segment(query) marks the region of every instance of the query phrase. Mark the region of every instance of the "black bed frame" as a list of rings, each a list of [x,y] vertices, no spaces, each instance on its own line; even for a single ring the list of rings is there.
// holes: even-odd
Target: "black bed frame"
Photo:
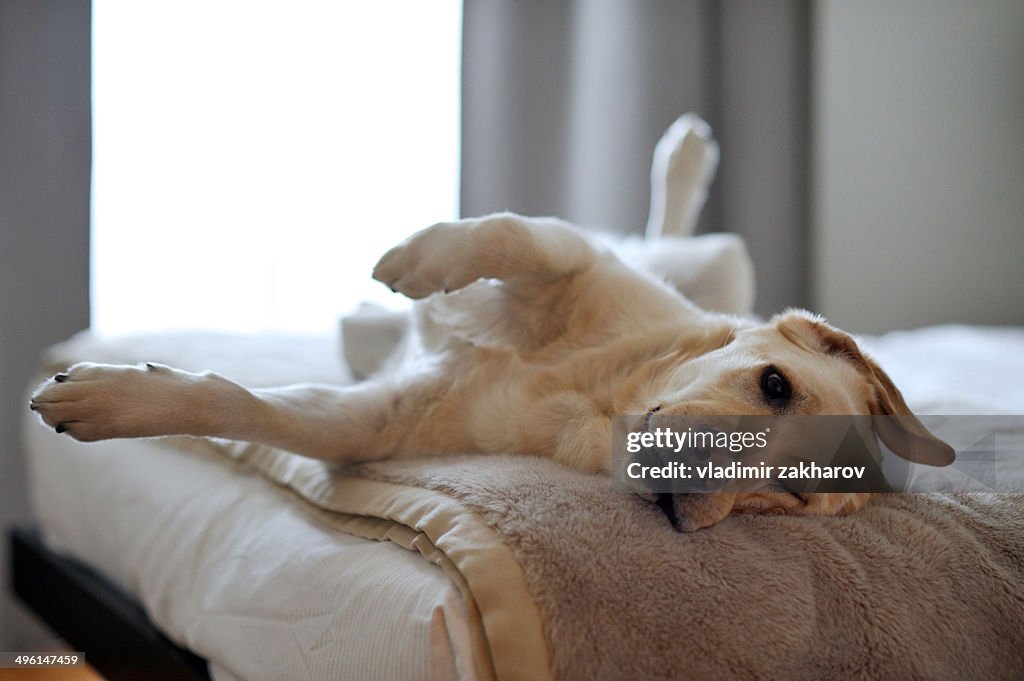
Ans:
[[[83,652],[88,663],[109,681],[211,681],[205,660],[175,645],[152,624],[137,601],[95,571],[77,561],[60,555],[47,548],[35,530],[16,527],[8,532],[10,546],[12,591],[24,603],[75,650]]]

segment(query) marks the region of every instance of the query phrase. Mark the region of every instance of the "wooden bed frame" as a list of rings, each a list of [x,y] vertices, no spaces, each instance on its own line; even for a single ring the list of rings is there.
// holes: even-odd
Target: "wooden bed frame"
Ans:
[[[10,578],[13,593],[75,650],[83,652],[88,663],[109,681],[210,681],[206,661],[173,643],[154,626],[136,600],[94,570],[75,560],[58,554],[47,547],[36,530],[16,527],[8,532],[11,560]]]

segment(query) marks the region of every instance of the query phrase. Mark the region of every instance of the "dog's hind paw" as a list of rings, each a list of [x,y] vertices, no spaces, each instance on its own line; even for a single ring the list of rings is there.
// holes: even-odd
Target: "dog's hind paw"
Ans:
[[[707,190],[713,179],[719,161],[719,149],[709,125],[694,113],[687,113],[676,120],[666,131],[657,144],[653,155],[651,182],[651,209],[646,230],[647,239],[663,236],[689,236],[694,232],[697,218],[706,200]]]

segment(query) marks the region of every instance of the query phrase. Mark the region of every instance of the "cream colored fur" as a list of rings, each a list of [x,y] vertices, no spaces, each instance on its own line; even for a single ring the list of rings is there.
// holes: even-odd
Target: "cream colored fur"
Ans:
[[[684,238],[693,227],[693,202],[702,203],[717,154],[704,122],[691,119],[670,129],[656,156],[654,174],[664,173],[665,198],[653,202],[651,232],[679,240],[666,249],[622,246],[625,256],[562,220],[501,214],[435,225],[413,235],[379,259],[373,277],[416,301],[413,330],[389,366],[370,380],[350,387],[303,385],[253,391],[213,373],[194,374],[159,365],[119,366],[80,363],[42,385],[31,404],[45,423],[81,441],[180,434],[223,437],[268,444],[322,460],[343,462],[467,453],[512,453],[545,456],[578,469],[607,473],[611,470],[611,418],[661,409],[668,414],[771,414],[757,384],[766,365],[780,367],[800,393],[799,413],[909,413],[896,388],[846,335],[806,312],[789,312],[762,324],[734,313],[750,311],[752,284],[741,243],[728,237],[705,250]],[[796,513],[841,513],[861,507],[868,495],[796,495],[766,493],[705,495],[677,500],[680,529],[709,526],[735,509]],[[700,308],[679,292],[690,289],[718,312]],[[934,460],[947,456],[935,439]],[[664,256],[674,250],[688,268]],[[718,282],[721,295],[707,290],[708,282]],[[915,420],[907,427],[926,433]]]

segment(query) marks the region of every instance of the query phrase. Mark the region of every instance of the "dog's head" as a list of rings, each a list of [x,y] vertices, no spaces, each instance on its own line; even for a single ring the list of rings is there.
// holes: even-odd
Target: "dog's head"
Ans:
[[[872,420],[878,438],[895,454],[913,462],[939,466],[951,464],[955,453],[949,445],[932,435],[909,410],[900,392],[882,369],[861,351],[853,337],[825,322],[822,318],[802,310],[790,310],[771,319],[768,323],[735,330],[726,345],[677,366],[664,392],[649,408],[660,416],[785,415],[870,415],[890,417]],[[687,494],[663,495],[658,501],[678,530],[693,530],[715,524],[734,511],[778,512],[808,514],[845,514],[862,507],[872,495],[865,493],[790,494],[768,486],[760,491],[748,493]]]

